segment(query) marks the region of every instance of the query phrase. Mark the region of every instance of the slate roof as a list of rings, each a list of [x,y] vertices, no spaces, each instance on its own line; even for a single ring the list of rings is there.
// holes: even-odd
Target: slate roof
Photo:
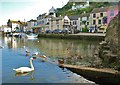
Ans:
[[[86,17],[90,16],[90,13],[84,13],[79,16],[81,17]]]
[[[107,12],[108,8],[109,7],[103,7],[99,8],[94,8],[91,13],[96,13],[103,12]]]
[[[75,15],[73,16],[69,16],[67,17],[71,20],[78,20],[79,16],[80,15]]]
[[[54,17],[50,20],[56,21],[54,20],[62,20],[63,19],[62,15],[61,17]]]

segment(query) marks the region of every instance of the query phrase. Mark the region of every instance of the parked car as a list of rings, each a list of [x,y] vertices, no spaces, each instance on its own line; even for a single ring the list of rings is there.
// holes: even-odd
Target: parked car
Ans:
[[[46,30],[45,33],[51,33],[51,30]]]
[[[61,33],[68,34],[66,33],[70,34],[73,33],[69,30],[67,30],[63,29]]]
[[[90,27],[89,30],[90,33],[93,33],[95,28],[94,27]]]
[[[56,29],[51,32],[57,34],[62,32],[61,31],[60,29]]]

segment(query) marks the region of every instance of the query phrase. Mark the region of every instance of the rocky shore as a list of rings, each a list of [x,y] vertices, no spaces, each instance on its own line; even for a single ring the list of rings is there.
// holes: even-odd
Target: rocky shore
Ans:
[[[120,29],[119,30],[120,25],[120,13],[114,18],[113,18],[108,27],[108,29],[106,33],[105,40],[106,41],[102,41],[100,44],[99,51],[98,50],[98,55],[102,60],[102,64],[104,67],[108,67],[113,68],[120,71],[120,44],[119,39],[120,41],[120,35],[119,37],[120,33],[120,30],[119,32]]]

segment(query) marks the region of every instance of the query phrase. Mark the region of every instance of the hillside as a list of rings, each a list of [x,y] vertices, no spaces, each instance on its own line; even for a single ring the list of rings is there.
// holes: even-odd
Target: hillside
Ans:
[[[84,12],[85,11],[87,13],[91,12],[94,8],[98,8],[108,6],[115,4],[117,3],[105,2],[90,2],[90,6],[86,8],[82,8],[72,11],[74,10],[71,10],[73,3],[72,2],[68,2],[65,6],[61,8],[57,8],[56,13],[57,16],[63,15],[61,16],[68,15],[78,15]],[[84,4],[82,2],[80,3],[80,1],[78,4]],[[85,2],[84,1],[84,3],[85,3]]]

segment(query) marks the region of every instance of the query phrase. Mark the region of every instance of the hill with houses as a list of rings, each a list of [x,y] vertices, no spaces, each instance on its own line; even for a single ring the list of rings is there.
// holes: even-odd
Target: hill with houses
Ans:
[[[69,1],[66,5],[61,8],[57,8],[56,11],[57,16],[64,15],[70,15],[68,16],[73,15],[77,15],[81,14],[85,11],[87,13],[89,13],[93,10],[91,9],[103,7],[110,6],[114,4],[115,6],[116,3],[111,2],[113,3],[109,2],[75,2]],[[86,5],[89,3],[89,4],[87,7]]]
[[[13,31],[15,32],[17,28],[20,31],[31,31],[36,33],[49,32],[54,32],[56,33],[61,32],[61,31],[66,33],[66,31],[75,34],[73,33],[84,32],[106,32],[107,27],[109,23],[112,19],[113,18],[118,14],[118,5],[115,5],[118,3],[108,2],[88,2],[90,1],[82,2],[73,2],[69,1],[66,5],[61,8],[58,8],[56,9],[53,7],[50,9],[48,14],[46,13],[40,14],[37,16],[35,17],[38,19],[34,20],[32,19],[26,22],[27,23],[22,23],[22,21],[16,21],[8,19],[7,26],[4,26],[4,25],[0,28],[3,30],[7,30],[4,32],[9,32]]]

